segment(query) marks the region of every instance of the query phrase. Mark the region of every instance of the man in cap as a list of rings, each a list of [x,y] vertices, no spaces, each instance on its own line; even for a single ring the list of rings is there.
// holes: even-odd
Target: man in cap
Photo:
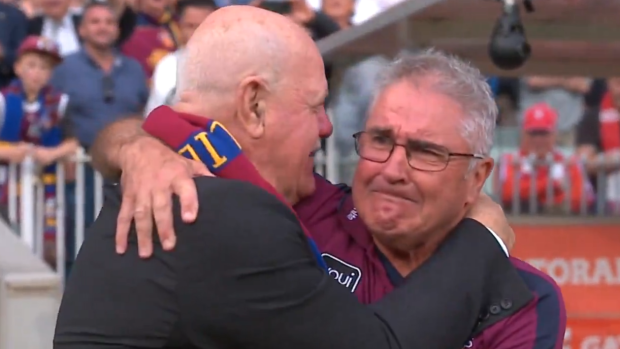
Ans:
[[[517,154],[509,153],[502,156],[500,164],[500,181],[502,193],[502,201],[506,207],[527,211],[534,213],[542,211],[553,212],[567,210],[578,213],[588,211],[594,200],[593,191],[580,160],[575,157],[567,158],[560,150],[556,148],[558,116],[556,110],[545,103],[537,103],[527,109],[524,115],[521,138],[521,147]]]

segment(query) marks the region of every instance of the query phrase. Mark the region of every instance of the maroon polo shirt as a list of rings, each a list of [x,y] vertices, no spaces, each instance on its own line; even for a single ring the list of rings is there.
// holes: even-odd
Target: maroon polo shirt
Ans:
[[[296,213],[321,252],[330,275],[351,292],[355,294],[362,303],[367,304],[375,302],[397,287],[404,280],[386,258],[378,252],[368,231],[359,217],[353,204],[350,187],[343,185],[334,185],[316,174],[316,192],[311,196],[306,198],[294,206]],[[561,349],[566,325],[566,318],[564,304],[558,287],[551,278],[522,261],[512,258],[511,261],[530,290],[535,296],[534,300],[513,315],[492,325],[476,335],[463,345],[467,348],[512,349]],[[265,182],[255,169],[241,168],[237,170],[229,166],[226,178],[244,179],[262,187]],[[170,140],[176,136],[180,139],[188,136],[179,130],[183,124],[178,124],[173,128],[159,131],[158,137],[171,145],[178,143]],[[488,313],[494,315],[511,308],[513,303],[505,299],[489,305]],[[153,133],[157,127],[144,127],[147,132]],[[154,119],[147,119],[146,125],[153,125]],[[265,189],[272,192],[274,188],[266,184]],[[196,117],[186,115],[186,121]],[[172,112],[168,117],[177,117]],[[196,126],[202,121],[194,121]],[[239,173],[232,174],[231,170]]]
[[[299,217],[308,229],[322,253],[330,274],[342,285],[354,293],[362,303],[371,303],[381,298],[402,282],[403,278],[375,246],[368,231],[359,217],[354,206],[350,188],[344,185],[335,185],[316,174],[316,190],[314,194],[294,206]],[[511,261],[535,297],[533,301],[514,315],[491,326],[465,344],[464,348],[491,349],[561,349],[566,325],[566,316],[564,304],[559,287],[549,276],[517,258],[511,257]],[[508,302],[501,302],[489,306],[489,313],[513,306]]]

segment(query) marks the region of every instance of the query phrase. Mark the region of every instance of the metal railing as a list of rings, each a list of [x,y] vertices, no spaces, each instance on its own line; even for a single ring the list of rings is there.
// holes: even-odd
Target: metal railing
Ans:
[[[44,237],[45,222],[49,215],[45,213],[54,210],[55,214],[55,262],[53,266],[61,276],[65,276],[65,262],[67,258],[65,241],[67,236],[65,221],[67,213],[65,186],[68,184],[65,167],[57,163],[55,174],[55,191],[53,200],[45,200],[45,184],[41,175],[41,169],[31,157],[27,156],[20,164],[8,163],[6,183],[8,196],[7,200],[8,222],[24,243],[38,256],[43,259],[45,246]],[[85,184],[86,180],[85,167],[90,161],[90,157],[80,148],[71,160],[75,165],[75,194],[74,203],[75,223],[74,230],[75,238],[74,250],[76,255],[84,239],[86,226],[85,221]],[[103,203],[103,180],[101,174],[94,172],[94,179],[95,187],[94,194],[94,217],[98,215]]]
[[[599,193],[595,193],[583,172],[583,183],[574,184],[567,168],[573,167],[573,171],[582,171],[583,165],[579,159],[571,158],[557,162],[552,156],[543,159],[514,156],[508,161],[498,155],[495,168],[484,189],[506,208],[506,213],[514,215],[542,215],[549,214],[611,216],[620,216],[620,205],[613,206],[608,198],[609,189],[604,185],[609,175],[601,172],[597,177]],[[24,243],[31,248],[37,256],[44,258],[44,223],[52,209],[55,213],[55,268],[61,276],[65,274],[67,228],[64,223],[68,208],[65,187],[70,181],[63,166],[56,166],[55,181],[55,196],[52,202],[44,196],[45,184],[42,179],[41,168],[28,156],[22,163],[8,165],[5,183],[8,194],[8,219],[11,226],[20,236]],[[76,255],[84,239],[86,226],[85,213],[87,172],[84,167],[90,162],[90,157],[80,148],[72,160],[75,164],[75,180],[74,206],[75,222],[74,231],[70,232],[74,238],[73,250]],[[333,182],[340,182],[339,173],[343,166],[355,166],[357,159],[352,157],[343,158],[339,156],[333,140],[328,140],[325,145],[325,150],[317,153],[316,160],[316,170]],[[93,171],[94,192],[93,199],[94,218],[99,213],[103,202],[103,180],[100,174]],[[537,173],[543,169],[548,172],[563,171],[558,168],[564,168],[564,176],[555,175],[559,180],[548,180],[541,192],[537,182]],[[523,197],[522,180],[525,176],[522,170],[513,171],[512,188],[507,188],[507,174],[505,170],[510,166],[517,169],[527,168],[527,175],[530,179],[526,197]],[[620,198],[620,192],[612,193],[613,198]],[[579,192],[575,192],[575,187],[580,187]],[[558,191],[566,194],[559,196]],[[510,192],[509,198],[505,192]]]

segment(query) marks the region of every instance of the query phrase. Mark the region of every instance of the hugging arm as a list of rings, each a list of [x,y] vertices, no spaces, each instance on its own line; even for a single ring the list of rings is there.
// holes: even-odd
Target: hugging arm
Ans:
[[[107,178],[120,179],[123,193],[122,206],[118,219],[116,240],[117,252],[124,253],[126,249],[129,230],[132,220],[136,224],[140,246],[139,252],[142,257],[149,257],[152,253],[151,233],[154,220],[165,250],[174,247],[175,236],[172,226],[172,210],[171,193],[179,196],[183,210],[183,219],[187,222],[192,222],[196,216],[198,202],[193,177],[198,175],[209,176],[210,173],[203,164],[183,158],[154,138],[145,133],[141,127],[143,119],[140,115],[114,122],[101,131],[90,150],[94,167]]]
[[[195,225],[176,224],[175,228],[179,233],[178,253],[182,258],[183,281],[178,287],[178,299],[186,328],[197,347],[206,348],[214,345],[213,330],[217,333],[216,345],[241,348],[300,349],[338,348],[373,349],[391,348],[424,349],[459,348],[466,342],[477,322],[492,286],[488,281],[511,264],[493,237],[478,223],[468,219],[464,230],[454,233],[435,256],[407,278],[406,283],[380,302],[368,307],[360,304],[352,294],[332,279],[318,264],[309,247],[300,225],[289,208],[269,194],[249,184],[228,180],[202,178],[197,180],[201,208]],[[175,215],[179,215],[179,207],[175,204]]]

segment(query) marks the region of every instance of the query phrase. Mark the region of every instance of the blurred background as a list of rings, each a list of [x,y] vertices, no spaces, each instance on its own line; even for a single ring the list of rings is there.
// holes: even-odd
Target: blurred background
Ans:
[[[159,105],[173,103],[177,61],[183,57],[183,46],[200,22],[218,7],[236,4],[259,6],[286,15],[307,29],[324,55],[331,93],[327,106],[335,134],[323,142],[323,150],[317,157],[316,170],[333,182],[350,182],[357,161],[351,135],[362,128],[376,76],[395,54],[434,46],[470,61],[486,74],[500,111],[492,154],[497,165],[484,190],[503,206],[518,236],[514,254],[547,273],[562,287],[569,319],[564,348],[603,349],[620,348],[620,69],[620,0],[534,0],[535,12],[520,14],[533,52],[528,62],[519,69],[507,71],[496,68],[489,58],[488,46],[494,26],[502,11],[502,2],[490,0],[262,0],[112,0],[87,4],[82,0],[0,0],[0,192],[0,349],[50,349],[55,316],[64,281],[86,232],[102,205],[106,183],[90,165],[89,148],[97,134],[109,123],[129,115],[145,114]]]

